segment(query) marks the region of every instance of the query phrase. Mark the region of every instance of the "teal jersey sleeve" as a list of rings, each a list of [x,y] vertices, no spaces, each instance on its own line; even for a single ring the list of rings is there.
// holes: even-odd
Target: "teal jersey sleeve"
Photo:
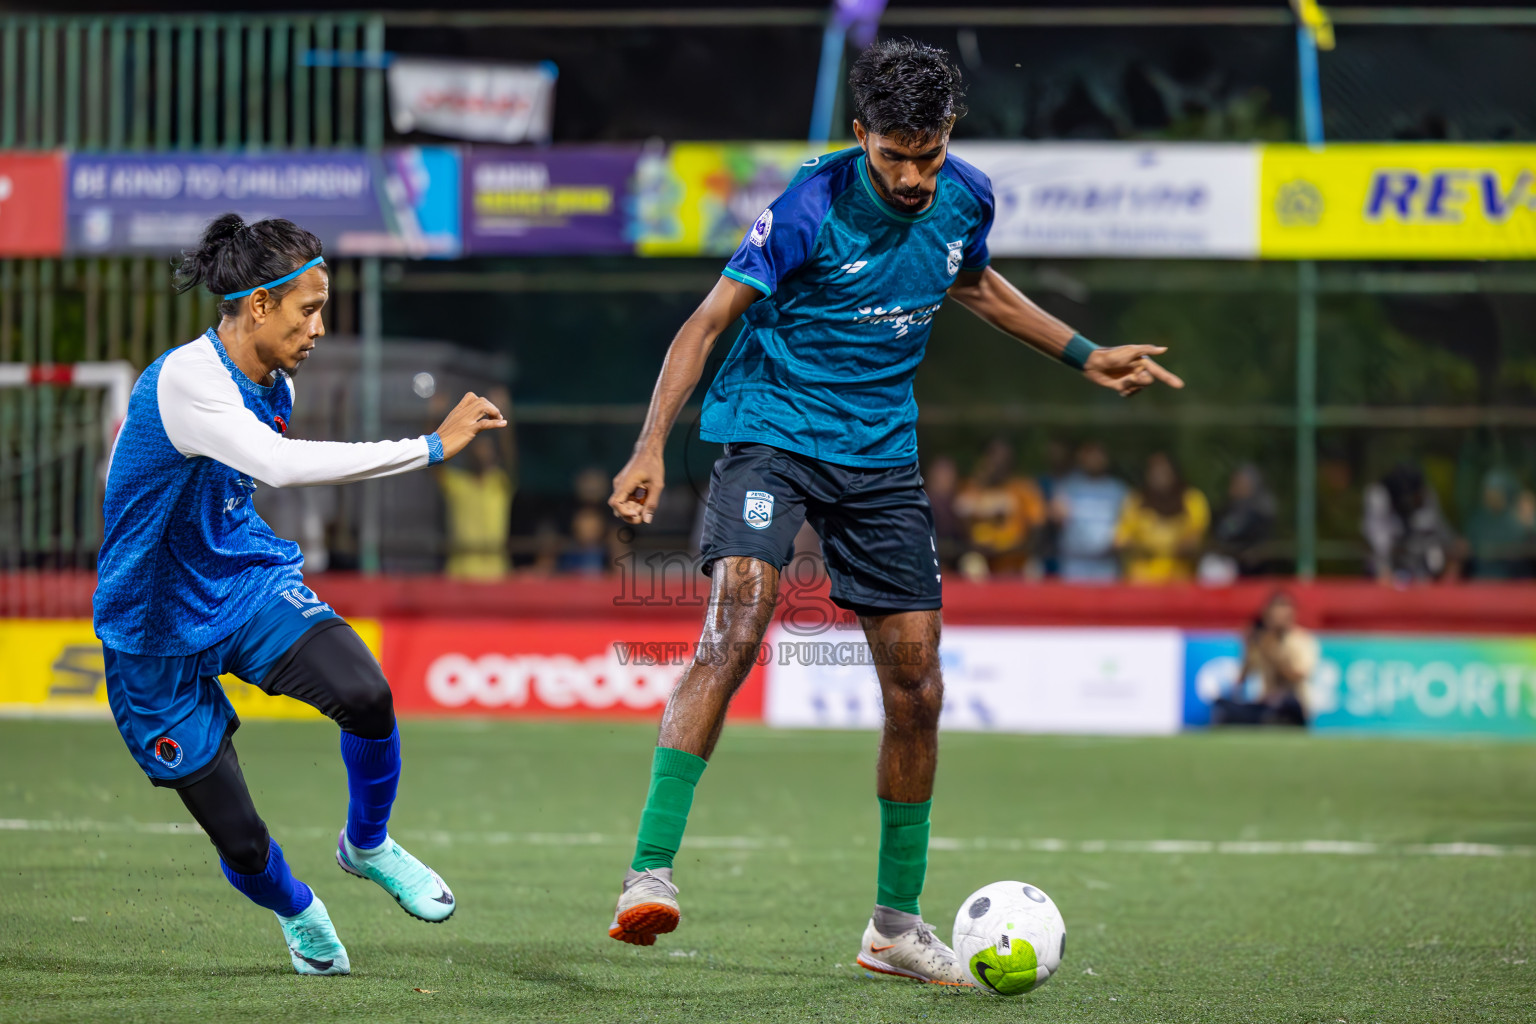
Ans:
[[[822,224],[829,212],[833,195],[828,175],[816,173],[828,157],[807,162],[783,194],[765,209],[744,238],[723,272],[724,276],[752,286],[767,296],[773,295],[784,281],[796,272],[809,258]]]

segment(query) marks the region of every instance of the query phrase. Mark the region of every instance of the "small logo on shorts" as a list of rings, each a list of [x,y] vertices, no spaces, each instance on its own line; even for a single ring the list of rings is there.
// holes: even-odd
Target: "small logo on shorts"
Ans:
[[[762,530],[768,528],[772,521],[774,498],[772,493],[750,490],[746,492],[742,515],[744,522],[753,529]]]
[[[319,614],[333,611],[330,606],[322,601],[310,589],[301,586],[282,591],[280,596],[291,604],[295,608],[301,610],[303,618],[307,619]]]
[[[152,749],[157,760],[167,767],[174,769],[182,762],[184,754],[182,746],[169,736],[162,736],[154,741]]]

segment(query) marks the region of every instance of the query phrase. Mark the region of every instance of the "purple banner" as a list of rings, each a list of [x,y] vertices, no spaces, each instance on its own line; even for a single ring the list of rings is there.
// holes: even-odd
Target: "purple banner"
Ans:
[[[69,157],[66,209],[69,253],[169,255],[196,244],[209,219],[232,210],[250,221],[271,217],[286,217],[319,236],[332,255],[458,256],[458,163],[451,148],[397,148],[377,157],[351,152],[258,155],[126,154],[76,154]]]
[[[472,148],[464,154],[463,207],[464,254],[468,255],[515,255],[627,253],[635,251],[626,207],[641,148],[614,145],[573,148],[523,149]]]

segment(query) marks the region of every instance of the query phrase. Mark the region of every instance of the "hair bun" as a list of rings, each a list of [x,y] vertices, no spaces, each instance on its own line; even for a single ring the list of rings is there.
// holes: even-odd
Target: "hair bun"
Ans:
[[[248,226],[238,213],[230,212],[219,216],[209,223],[204,232],[199,248],[207,252],[215,250],[231,240]]]

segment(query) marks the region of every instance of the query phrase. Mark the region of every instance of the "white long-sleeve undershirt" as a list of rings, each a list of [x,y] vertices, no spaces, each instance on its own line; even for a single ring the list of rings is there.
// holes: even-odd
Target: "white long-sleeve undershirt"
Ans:
[[[354,443],[289,439],[261,421],[244,405],[239,387],[209,338],[203,337],[169,355],[159,377],[157,395],[162,424],[172,445],[185,457],[209,457],[268,486],[281,487],[353,482],[393,475],[426,467],[431,459],[427,437],[389,441]]]

